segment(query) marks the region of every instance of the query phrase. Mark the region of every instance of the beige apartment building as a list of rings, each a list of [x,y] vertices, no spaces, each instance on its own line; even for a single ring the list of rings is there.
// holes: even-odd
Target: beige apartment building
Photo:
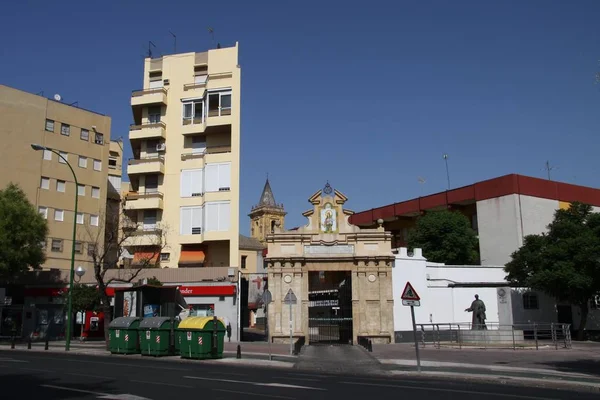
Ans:
[[[0,188],[11,182],[19,184],[33,204],[48,221],[49,233],[45,244],[47,259],[43,268],[70,269],[73,222],[77,219],[76,266],[81,265],[89,271],[92,266],[88,253],[95,243],[101,244],[103,236],[106,205],[109,198],[108,181],[120,182],[121,168],[122,144],[110,141],[111,121],[110,117],[23,91],[0,85],[0,131],[3,141],[0,157]],[[30,146],[35,143],[59,152],[73,168],[79,184],[76,188],[72,173],[67,164],[56,154],[50,151],[34,151]],[[76,193],[78,197],[78,214],[74,214],[74,204]]]
[[[129,137],[134,157],[128,161],[127,171],[130,182],[130,191],[126,194],[125,211],[135,229],[124,245],[133,253],[133,264],[150,254],[159,256],[160,267],[218,267],[225,266],[238,267],[241,261],[239,251],[239,181],[240,159],[240,70],[238,63],[238,43],[234,47],[215,49],[200,53],[185,53],[145,59],[143,81],[143,89],[134,91],[131,98],[134,123],[130,128]]]

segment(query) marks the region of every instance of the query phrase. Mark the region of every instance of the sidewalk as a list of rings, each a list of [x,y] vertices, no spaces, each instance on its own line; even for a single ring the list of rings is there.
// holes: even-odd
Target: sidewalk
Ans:
[[[494,376],[498,378],[531,379],[550,381],[560,381],[572,383],[580,383],[600,390],[600,343],[573,343],[573,349],[556,350],[552,348],[540,348],[540,350],[526,350],[474,349],[468,348],[458,349],[426,347],[420,349],[421,367],[425,374],[432,374],[452,376],[460,375],[473,377]],[[372,356],[385,366],[389,372],[395,375],[416,373],[416,358],[414,344],[390,344],[388,345],[374,345]]]
[[[212,362],[221,362],[231,364],[245,364],[286,367],[292,367],[297,360],[297,356],[290,356],[289,351],[289,345],[275,344],[271,344],[271,351],[272,359],[269,361],[269,347],[268,343],[260,342],[243,342],[239,343],[229,342],[224,342],[224,348],[223,359],[217,360],[210,360]],[[106,345],[104,341],[95,341],[87,342],[71,341],[69,354],[74,354],[104,356],[111,356],[110,352],[106,350]],[[20,342],[15,344],[15,350],[42,352],[46,351],[44,342],[33,342],[31,350],[27,350],[27,343]],[[53,341],[49,343],[48,352],[61,353],[65,353],[65,341]],[[0,350],[11,350],[10,343],[2,342],[0,345]],[[237,359],[237,347],[238,343],[241,347],[241,359]],[[179,356],[161,357],[161,359],[170,360],[180,359]],[[125,357],[135,357],[140,355],[129,355]],[[203,363],[209,360],[202,360]]]

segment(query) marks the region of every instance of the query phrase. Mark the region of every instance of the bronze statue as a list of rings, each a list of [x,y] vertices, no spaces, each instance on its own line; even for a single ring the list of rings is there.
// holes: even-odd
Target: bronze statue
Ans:
[[[470,307],[464,310],[467,312],[472,312],[472,325],[471,329],[476,330],[483,330],[487,329],[485,322],[486,318],[486,310],[485,303],[479,299],[479,295],[476,293],[475,298]]]

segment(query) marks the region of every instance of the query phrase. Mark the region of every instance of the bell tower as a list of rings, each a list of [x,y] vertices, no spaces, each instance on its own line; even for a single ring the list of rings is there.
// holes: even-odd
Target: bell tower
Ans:
[[[268,178],[267,179],[258,204],[253,207],[249,216],[251,220],[250,223],[251,237],[255,238],[264,243],[267,235],[273,232],[278,221],[281,229],[284,229],[284,222],[286,213],[284,210],[283,204],[276,204],[274,196]]]

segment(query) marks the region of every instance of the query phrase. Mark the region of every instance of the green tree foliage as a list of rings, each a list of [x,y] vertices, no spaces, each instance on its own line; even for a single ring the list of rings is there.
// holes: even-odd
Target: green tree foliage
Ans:
[[[548,226],[548,232],[540,235],[530,235],[525,237],[523,246],[512,254],[512,260],[504,268],[508,274],[507,279],[515,286],[525,287],[541,291],[559,300],[579,306],[581,310],[581,317],[578,329],[578,339],[583,340],[585,336],[585,328],[589,311],[588,301],[600,291],[600,214],[592,212],[592,206],[574,202],[569,209],[556,211],[554,219]]]
[[[424,257],[433,262],[439,262],[453,265],[474,264],[478,262],[479,258],[478,249],[479,245],[477,236],[475,231],[471,228],[469,220],[461,213],[444,210],[437,212],[430,212],[421,217],[417,220],[416,227],[409,233],[408,244],[409,248],[422,248]]]
[[[48,229],[46,221],[28,200],[25,194],[17,185],[10,183],[6,188],[0,191],[0,279],[9,279],[15,275],[27,271],[30,267],[37,270],[45,260],[44,245]]]
[[[100,309],[100,295],[98,290],[96,287],[79,284],[75,284],[73,290],[73,294],[72,302],[74,311],[96,311]],[[67,299],[68,294],[65,292],[65,299]]]

